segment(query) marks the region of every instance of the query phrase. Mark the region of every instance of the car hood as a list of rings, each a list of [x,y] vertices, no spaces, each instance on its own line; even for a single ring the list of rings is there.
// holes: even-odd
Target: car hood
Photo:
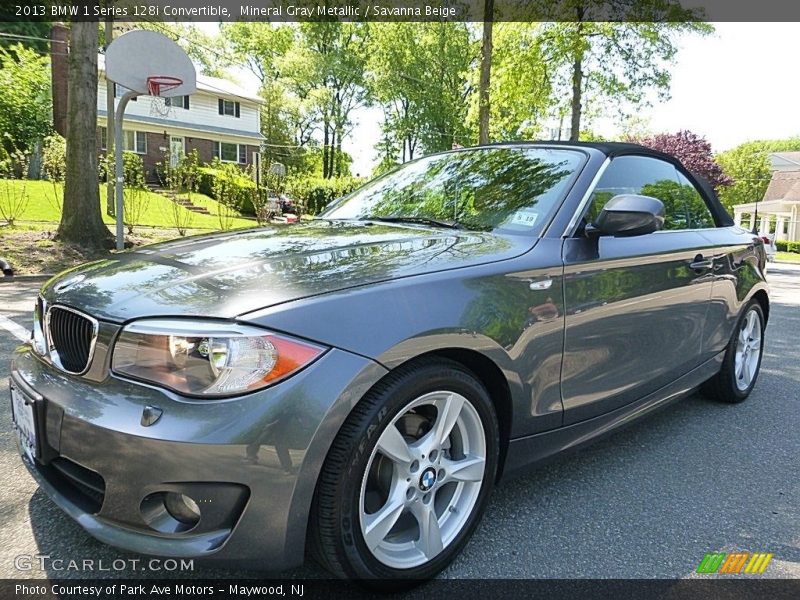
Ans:
[[[288,301],[403,277],[507,259],[527,251],[534,243],[528,238],[458,230],[363,222],[333,222],[320,220],[307,223],[199,236],[144,247],[82,266],[59,275],[46,284],[43,294],[48,303],[59,303],[81,310],[105,320],[122,321],[145,316],[202,316],[227,318]]]

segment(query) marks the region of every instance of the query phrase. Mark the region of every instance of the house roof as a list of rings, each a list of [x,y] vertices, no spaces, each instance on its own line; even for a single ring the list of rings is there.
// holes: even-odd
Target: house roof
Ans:
[[[775,171],[772,176],[764,197],[764,201],[775,200],[787,200],[800,201],[800,165],[796,171]]]
[[[774,152],[769,154],[770,165],[772,170],[785,171],[796,171],[800,170],[800,152]]]
[[[214,95],[227,97],[236,100],[244,100],[259,104],[264,104],[264,100],[258,96],[251,94],[246,90],[235,83],[226,79],[211,77],[198,73],[197,76],[197,90]],[[99,53],[98,58],[98,72],[105,73],[105,56]]]

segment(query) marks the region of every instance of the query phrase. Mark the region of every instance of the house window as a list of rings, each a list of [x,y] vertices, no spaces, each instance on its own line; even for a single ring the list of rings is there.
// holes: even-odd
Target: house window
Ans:
[[[124,142],[123,147],[124,151],[134,152],[140,154],[146,154],[147,150],[146,136],[145,132],[127,130],[123,132],[123,138]]]
[[[214,157],[226,162],[237,162],[241,164],[247,164],[247,146],[242,144],[229,143],[223,142],[216,142],[214,145]]]
[[[218,111],[220,115],[233,116],[237,118],[241,117],[240,116],[240,103],[234,101],[222,99],[218,99]]]
[[[165,106],[179,107],[188,110],[190,107],[189,99],[189,95],[181,95],[183,96],[170,97],[164,98]]]
[[[114,95],[117,99],[121,97],[130,90],[124,86],[114,83]],[[134,97],[129,100],[133,101],[137,101],[137,97]]]
[[[101,150],[107,150],[107,127],[99,127],[99,132],[100,146]]]

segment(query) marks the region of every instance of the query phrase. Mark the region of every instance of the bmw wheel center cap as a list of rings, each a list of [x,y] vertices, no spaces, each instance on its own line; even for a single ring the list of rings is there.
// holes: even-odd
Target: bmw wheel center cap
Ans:
[[[433,467],[429,467],[421,473],[419,483],[419,487],[421,491],[426,492],[430,490],[434,485],[436,481],[436,471]]]

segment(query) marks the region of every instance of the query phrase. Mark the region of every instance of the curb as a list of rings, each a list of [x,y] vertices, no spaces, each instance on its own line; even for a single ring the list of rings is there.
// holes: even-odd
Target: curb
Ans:
[[[53,277],[55,274],[33,274],[29,275],[16,275],[8,277],[4,277],[0,278],[0,284],[5,283],[22,282],[31,281],[29,282],[41,281],[45,281]]]

